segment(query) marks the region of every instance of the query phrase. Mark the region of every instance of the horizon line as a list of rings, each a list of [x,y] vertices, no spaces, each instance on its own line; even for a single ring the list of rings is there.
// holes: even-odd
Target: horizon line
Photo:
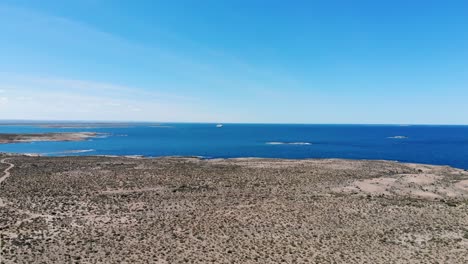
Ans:
[[[82,123],[95,124],[99,123],[108,124],[127,124],[131,123],[135,124],[142,123],[152,123],[187,124],[231,124],[235,125],[238,124],[267,125],[356,125],[379,126],[448,126],[468,126],[468,124],[452,124],[446,123],[447,124],[414,123],[314,123],[292,122],[291,123],[285,122],[225,122],[205,121],[201,122],[195,121],[139,121],[117,120],[64,120],[54,119],[50,120],[42,119],[0,119],[0,124],[7,124],[14,125],[16,121],[18,125],[19,124],[27,124],[27,122],[42,124],[46,124],[47,122],[62,123]]]

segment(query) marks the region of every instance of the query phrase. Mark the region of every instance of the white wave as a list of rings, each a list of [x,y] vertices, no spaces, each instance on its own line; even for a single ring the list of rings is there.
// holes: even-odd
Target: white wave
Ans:
[[[44,155],[40,153],[22,153],[21,155],[27,156],[30,157],[40,157]]]
[[[312,145],[312,143],[308,142],[268,142],[265,144],[272,145]]]
[[[127,158],[138,159],[142,159],[145,157],[142,155],[124,155],[123,157]]]
[[[387,138],[391,139],[408,139],[408,137],[406,136],[394,136],[390,137]]]
[[[71,150],[60,152],[62,154],[67,154],[82,153],[93,152],[97,150],[93,149],[86,149],[84,150]]]
[[[99,135],[92,137],[95,138],[99,138],[100,139],[107,138],[111,135],[107,134],[101,134],[103,135]]]
[[[59,155],[76,154],[83,153],[94,152],[97,150],[93,149],[85,149],[83,150],[69,150],[58,152],[40,153],[40,155],[48,156],[53,155]]]

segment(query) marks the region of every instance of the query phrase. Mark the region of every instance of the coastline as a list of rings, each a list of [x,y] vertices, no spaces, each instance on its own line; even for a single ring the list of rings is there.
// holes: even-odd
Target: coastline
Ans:
[[[466,171],[468,171],[467,169],[446,164],[422,163],[407,161],[380,159],[357,159],[333,157],[317,158],[278,158],[249,156],[241,157],[212,157],[192,155],[186,155],[188,156],[180,155],[154,156],[138,155],[139,154],[131,155],[112,155],[100,154],[78,155],[65,155],[67,154],[93,152],[90,150],[67,150],[69,151],[58,152],[53,154],[64,154],[62,155],[48,155],[51,153],[26,153],[4,152],[0,151],[0,156],[28,156],[33,157],[56,158],[71,158],[88,157],[121,158],[144,159],[150,160],[155,159],[194,159],[211,161],[212,160],[226,161],[233,160],[231,161],[253,160],[276,161],[294,161],[298,162],[303,161],[337,160],[348,161],[377,162],[387,162],[400,164],[428,166],[443,167]],[[8,144],[16,144],[14,143],[5,143]]]

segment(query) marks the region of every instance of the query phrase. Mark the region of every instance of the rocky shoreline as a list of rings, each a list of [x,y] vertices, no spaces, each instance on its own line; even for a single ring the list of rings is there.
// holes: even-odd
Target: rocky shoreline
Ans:
[[[120,157],[36,157],[9,155],[1,155],[0,174],[9,174],[0,184],[0,207],[1,263],[262,263],[467,263],[468,256],[468,171],[449,167],[391,162],[330,159],[314,160],[228,159],[204,160],[196,158],[171,158],[139,159]]]

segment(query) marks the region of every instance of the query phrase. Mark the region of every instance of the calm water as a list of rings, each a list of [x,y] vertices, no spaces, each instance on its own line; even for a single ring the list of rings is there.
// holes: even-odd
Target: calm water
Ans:
[[[433,164],[448,165],[468,169],[468,126],[383,126],[361,125],[257,125],[227,124],[217,129],[214,124],[169,124],[159,127],[152,127],[147,124],[137,124],[128,127],[86,128],[61,129],[53,128],[43,128],[35,126],[0,126],[0,133],[68,132],[77,132],[86,131],[107,133],[108,137],[98,138],[81,142],[42,142],[0,145],[0,152],[31,153],[39,153],[52,156],[69,155],[140,155],[153,157],[160,156],[202,156],[208,158],[252,157],[287,158],[339,158],[362,159],[380,159]],[[392,138],[400,135],[405,138]]]

